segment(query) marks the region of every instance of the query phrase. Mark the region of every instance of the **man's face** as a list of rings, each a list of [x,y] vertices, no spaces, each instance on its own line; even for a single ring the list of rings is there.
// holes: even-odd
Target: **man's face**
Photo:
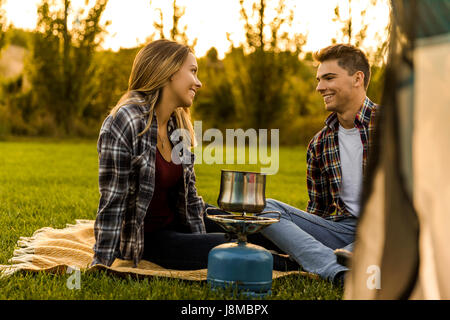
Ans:
[[[342,113],[350,106],[349,103],[352,99],[354,94],[354,79],[355,75],[349,75],[348,71],[339,66],[337,60],[327,60],[320,64],[317,71],[317,79],[318,83],[316,89],[324,98],[325,107],[327,111]]]

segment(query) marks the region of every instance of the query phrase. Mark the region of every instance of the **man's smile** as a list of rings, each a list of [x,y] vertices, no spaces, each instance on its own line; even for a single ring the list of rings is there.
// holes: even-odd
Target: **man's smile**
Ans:
[[[335,94],[333,93],[326,93],[328,94],[324,94],[322,95],[324,99],[325,103],[326,103],[330,102],[332,98],[333,98]]]

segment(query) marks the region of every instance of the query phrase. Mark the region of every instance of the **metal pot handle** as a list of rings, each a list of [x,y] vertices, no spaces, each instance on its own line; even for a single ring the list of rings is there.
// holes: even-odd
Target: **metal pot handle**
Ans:
[[[256,213],[255,212],[255,216],[256,216],[269,213],[274,213],[278,214],[278,220],[282,219],[281,218],[281,213],[278,211],[264,211],[266,212]]]
[[[208,213],[207,213],[209,209],[213,210],[217,210],[221,211],[225,214],[228,214],[228,212],[223,210],[222,209],[211,206],[207,208],[206,208],[204,212],[205,216],[207,217],[209,216]]]
[[[209,214],[208,216],[208,213],[207,213],[209,209],[216,209],[212,207],[207,207],[209,208],[206,208],[204,212],[206,217],[208,218]]]

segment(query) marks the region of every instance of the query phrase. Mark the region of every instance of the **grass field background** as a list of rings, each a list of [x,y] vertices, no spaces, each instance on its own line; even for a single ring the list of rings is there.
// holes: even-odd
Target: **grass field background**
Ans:
[[[31,236],[35,230],[44,227],[62,228],[78,219],[95,219],[99,197],[98,186],[98,163],[96,147],[96,141],[67,141],[61,142],[36,140],[0,142],[0,264],[8,264],[20,236]],[[228,291],[211,292],[206,283],[192,282],[163,278],[140,279],[122,278],[97,271],[81,273],[81,288],[70,290],[66,284],[70,274],[29,274],[23,273],[0,279],[0,299],[235,299],[244,297],[232,297]],[[307,197],[305,171],[305,147],[280,147],[279,169],[278,173],[267,177],[266,188],[266,198],[274,198],[300,208],[306,208]],[[299,276],[289,276],[273,281],[272,295],[266,299],[342,299],[342,290],[323,280],[314,280]],[[217,205],[221,169],[258,170],[261,166],[255,165],[196,164],[195,168],[197,177],[197,190],[207,203]]]

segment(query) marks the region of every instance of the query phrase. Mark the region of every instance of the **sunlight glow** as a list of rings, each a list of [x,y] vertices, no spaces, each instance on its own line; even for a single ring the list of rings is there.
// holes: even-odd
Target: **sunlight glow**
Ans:
[[[230,37],[236,44],[245,39],[243,23],[240,17],[240,6],[238,0],[178,0],[177,4],[185,8],[185,14],[180,21],[181,29],[187,24],[187,34],[190,40],[197,38],[197,44],[195,48],[197,56],[202,57],[213,45],[218,51],[221,59],[231,46],[225,34],[230,33]],[[102,18],[102,23],[108,20],[112,22],[107,28],[108,33],[103,43],[103,48],[117,50],[142,44],[155,32],[153,22],[158,16],[157,8],[161,8],[164,15],[165,30],[171,29],[172,1],[162,0],[148,0],[134,0],[130,1],[116,0],[109,0]],[[347,0],[298,1],[292,0],[286,0],[286,5],[294,10],[295,14],[293,25],[293,30],[298,33],[308,34],[308,40],[303,50],[315,51],[330,44],[339,27],[333,21],[335,5],[339,3],[342,7],[342,16],[346,19],[346,8]],[[36,7],[41,0],[7,0],[4,8],[9,22],[20,28],[29,29],[34,29],[37,21]],[[378,44],[374,33],[379,32],[381,38],[387,37],[385,30],[389,20],[389,0],[378,1],[376,6],[367,11],[365,22],[369,24],[368,37],[371,41],[369,46],[374,47]],[[359,12],[357,7],[364,8],[371,0],[352,0],[355,12]],[[85,0],[72,0],[74,11],[85,5]],[[357,14],[353,15],[355,28],[359,28],[360,20]],[[90,0],[88,7],[92,6],[95,0]],[[277,1],[268,4],[279,3]]]

